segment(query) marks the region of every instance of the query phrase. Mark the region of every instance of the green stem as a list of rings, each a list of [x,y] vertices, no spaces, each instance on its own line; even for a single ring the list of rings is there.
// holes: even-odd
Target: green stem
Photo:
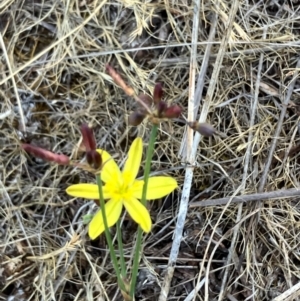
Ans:
[[[147,151],[145,168],[144,173],[144,183],[141,202],[145,207],[146,205],[146,196],[150,171],[151,163],[154,151],[154,147],[157,135],[158,126],[157,125],[153,125]],[[130,296],[133,301],[134,297],[136,283],[141,251],[142,234],[142,230],[139,226],[138,229],[136,244],[136,250],[134,256],[132,274],[130,293]]]
[[[124,251],[122,239],[122,233],[121,231],[120,218],[117,222],[117,233],[118,247],[120,256],[121,274],[123,279],[127,278],[126,277],[126,269],[124,257]]]
[[[105,228],[105,234],[106,238],[109,248],[111,257],[116,274],[118,280],[118,284],[121,290],[125,291],[125,286],[123,280],[122,280],[118,264],[118,261],[114,250],[112,241],[108,226],[106,214],[105,209],[105,204],[103,196],[102,182],[99,174],[96,177],[98,188],[100,199],[100,206],[102,214],[104,224]]]

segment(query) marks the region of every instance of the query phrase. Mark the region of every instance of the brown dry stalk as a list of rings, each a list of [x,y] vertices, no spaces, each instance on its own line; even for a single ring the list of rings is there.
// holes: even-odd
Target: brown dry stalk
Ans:
[[[296,188],[292,188],[294,189],[286,189],[268,192],[261,193],[257,193],[232,197],[227,197],[209,200],[204,201],[200,201],[192,203],[188,206],[191,208],[198,207],[215,206],[220,205],[225,205],[230,202],[231,203],[244,203],[254,201],[260,201],[270,199],[275,199],[291,197],[298,196],[300,195],[300,189]]]

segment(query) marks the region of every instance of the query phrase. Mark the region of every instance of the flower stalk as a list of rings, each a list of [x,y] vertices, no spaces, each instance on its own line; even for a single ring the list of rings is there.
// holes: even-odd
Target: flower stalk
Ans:
[[[102,182],[99,174],[96,177],[99,193],[101,210],[104,224],[106,238],[110,253],[114,268],[117,277],[119,288],[123,291],[125,291],[125,286],[123,281],[121,275],[119,267],[118,262],[113,245],[111,236],[109,230],[108,224],[106,216],[105,204],[103,196],[103,191]]]
[[[144,173],[144,183],[141,202],[145,206],[147,205],[146,194],[147,194],[148,182],[149,177],[150,173],[151,163],[154,151],[154,147],[157,135],[158,125],[153,125],[152,127],[149,144],[148,146],[146,158],[146,163]],[[142,232],[143,234],[141,227],[138,227],[138,230],[136,243],[135,254],[133,262],[132,276],[130,292],[130,296],[133,298],[134,297],[135,289],[140,258],[142,239]]]
[[[120,263],[121,269],[121,273],[122,279],[125,279],[126,277],[126,268],[124,256],[124,251],[122,237],[121,224],[120,220],[118,220],[117,225],[117,237],[119,253]]]

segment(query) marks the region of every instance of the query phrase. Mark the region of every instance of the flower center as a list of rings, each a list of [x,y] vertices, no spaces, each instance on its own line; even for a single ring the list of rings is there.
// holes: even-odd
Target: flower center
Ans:
[[[108,189],[111,196],[116,199],[130,199],[132,194],[131,188],[132,184],[132,176],[130,172],[126,172],[128,173],[123,173],[122,178],[118,181],[107,183],[106,184],[107,189]]]
[[[121,193],[123,197],[127,197],[130,192],[131,182],[132,176],[130,172],[125,172],[127,173],[123,173],[123,180],[120,186],[120,195]]]

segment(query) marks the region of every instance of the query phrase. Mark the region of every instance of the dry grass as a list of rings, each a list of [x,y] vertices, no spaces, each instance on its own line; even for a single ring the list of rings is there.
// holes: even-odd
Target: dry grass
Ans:
[[[0,96],[0,167],[0,231],[0,300],[89,300],[122,300],[103,240],[89,241],[81,218],[85,213],[96,211],[94,205],[79,199],[69,199],[64,188],[73,183],[93,181],[93,176],[75,169],[48,164],[22,153],[20,142],[32,143],[80,159],[82,154],[78,151],[79,127],[83,122],[91,124],[97,134],[98,145],[114,154],[120,164],[132,140],[139,134],[147,142],[150,127],[147,123],[137,128],[127,126],[127,116],[135,107],[134,101],[122,92],[105,72],[105,64],[110,62],[137,93],[151,93],[155,82],[163,81],[167,100],[182,105],[185,116],[192,116],[189,98],[199,86],[195,81],[202,65],[207,63],[207,69],[203,68],[203,90],[199,98],[196,92],[195,106],[200,101],[195,118],[204,118],[225,135],[201,139],[195,160],[189,199],[197,201],[299,187],[299,148],[300,82],[297,77],[300,27],[300,1],[239,1],[235,14],[233,1],[201,1],[197,16],[199,24],[197,48],[190,44],[196,38],[192,28],[195,21],[193,2],[180,0],[151,2],[137,1],[77,1],[3,0],[0,4],[1,59]],[[298,300],[300,272],[300,200],[298,195],[253,203],[188,208],[183,236],[167,300]],[[158,300],[163,283],[171,249],[181,193],[179,188],[179,192],[152,206],[153,232],[144,239],[145,255],[142,260],[136,296],[136,300]],[[187,157],[182,142],[190,139],[181,123],[163,123],[160,128],[152,170],[172,174],[184,188]],[[125,218],[124,238],[127,258],[131,258],[135,225]],[[209,35],[213,25],[216,29],[215,35]],[[210,44],[212,48],[204,55]]]

